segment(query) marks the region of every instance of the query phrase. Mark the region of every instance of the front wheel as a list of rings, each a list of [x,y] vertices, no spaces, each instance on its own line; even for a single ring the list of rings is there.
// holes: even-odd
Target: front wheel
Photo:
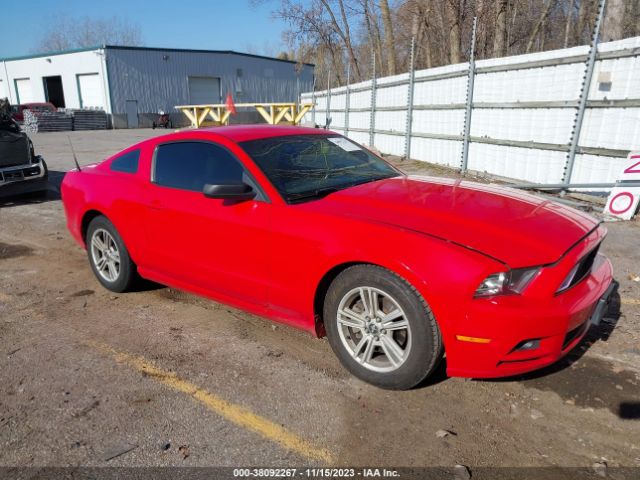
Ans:
[[[121,293],[131,289],[136,278],[136,268],[118,232],[111,222],[105,216],[99,216],[91,220],[87,229],[86,244],[90,265],[96,277],[105,288],[114,292]]]
[[[441,335],[430,308],[420,294],[406,281],[389,270],[373,265],[358,265],[344,270],[332,283],[325,299],[324,310],[324,321],[330,345],[343,365],[353,374],[364,381],[386,389],[403,390],[414,387],[428,376],[437,366],[443,354]]]

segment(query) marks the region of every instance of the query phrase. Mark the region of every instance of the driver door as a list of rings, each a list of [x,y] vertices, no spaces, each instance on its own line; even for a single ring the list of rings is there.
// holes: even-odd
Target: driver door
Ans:
[[[235,301],[263,306],[266,302],[268,277],[266,248],[271,205],[239,160],[223,146],[209,141],[181,141],[161,144],[157,147],[154,155],[146,222],[147,242],[149,246],[154,270],[162,277],[168,277],[179,285],[184,284],[194,290]],[[257,196],[251,200],[239,201],[208,198],[202,192],[205,184],[221,184],[246,182],[256,190]]]

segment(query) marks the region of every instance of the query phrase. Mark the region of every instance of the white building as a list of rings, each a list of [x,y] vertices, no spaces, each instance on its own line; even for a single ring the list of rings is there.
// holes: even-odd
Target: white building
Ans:
[[[174,122],[186,121],[172,108],[176,105],[221,103],[229,92],[236,102],[296,102],[300,93],[313,87],[313,65],[230,51],[218,51],[107,46],[97,47],[11,58],[0,59],[0,98],[8,97],[11,104],[51,101],[56,107],[73,108],[101,108],[111,115],[114,128],[136,127],[149,125],[159,110],[173,112]]]

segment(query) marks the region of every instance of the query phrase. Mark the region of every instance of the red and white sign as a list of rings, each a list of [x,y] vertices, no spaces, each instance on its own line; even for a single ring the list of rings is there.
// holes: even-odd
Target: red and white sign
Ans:
[[[613,188],[608,198],[604,213],[623,219],[628,220],[632,218],[638,208],[640,201],[640,187],[627,187],[623,184]],[[619,181],[640,181],[640,151],[630,153],[627,159],[628,160],[618,180]]]
[[[640,180],[640,152],[633,152],[629,154],[628,159],[631,165],[624,169],[623,173],[624,179],[631,180]]]

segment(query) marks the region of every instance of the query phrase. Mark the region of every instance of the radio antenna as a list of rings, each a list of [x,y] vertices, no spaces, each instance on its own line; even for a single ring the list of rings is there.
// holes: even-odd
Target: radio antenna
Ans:
[[[74,148],[69,135],[67,135],[68,142],[70,146],[72,153],[74,161],[78,171],[81,171],[80,165],[79,165]]]

